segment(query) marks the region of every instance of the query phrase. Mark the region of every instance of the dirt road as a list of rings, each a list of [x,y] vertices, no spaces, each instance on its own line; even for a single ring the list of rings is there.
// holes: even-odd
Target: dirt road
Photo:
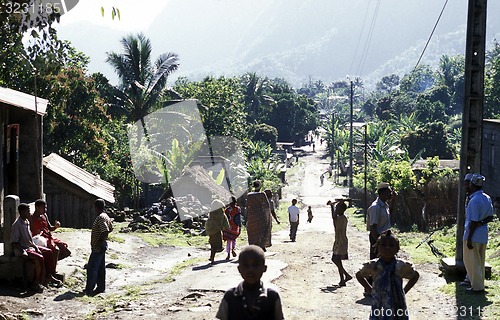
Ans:
[[[32,319],[172,319],[189,320],[213,319],[224,290],[240,282],[235,261],[221,262],[212,267],[207,266],[208,251],[204,249],[165,247],[151,248],[134,234],[119,234],[124,243],[111,243],[108,259],[123,268],[107,270],[107,292],[91,299],[80,294],[85,279],[82,267],[88,254],[89,231],[76,231],[68,233],[61,233],[60,237],[69,242],[74,254],[60,263],[59,270],[66,273],[67,281],[64,288],[49,288],[42,294],[26,294],[15,288],[1,288],[0,314],[13,319],[22,313]],[[288,231],[284,230],[273,234],[273,245],[266,255],[269,269],[264,278],[280,290],[286,319],[368,319],[370,301],[362,295],[363,289],[355,280],[349,281],[345,287],[338,287],[339,278],[336,269],[330,259],[333,240],[333,226],[329,207],[325,203],[348,192],[344,188],[335,188],[329,179],[321,187],[319,176],[328,166],[327,160],[322,159],[324,148],[318,145],[315,152],[305,147],[306,156],[300,158],[299,169],[287,177],[289,185],[284,189],[282,206],[288,206],[292,198],[297,198],[302,209],[297,242],[289,242]],[[406,297],[413,319],[457,319],[454,312],[455,300],[437,290],[446,283],[440,276],[437,264],[417,265],[422,277]],[[368,256],[368,242],[366,233],[348,225],[349,259],[345,264],[346,270],[353,275],[360,265]],[[306,223],[306,207],[311,205],[314,215],[313,223]],[[171,269],[183,263],[188,266],[175,272]],[[223,259],[223,253],[216,258]]]

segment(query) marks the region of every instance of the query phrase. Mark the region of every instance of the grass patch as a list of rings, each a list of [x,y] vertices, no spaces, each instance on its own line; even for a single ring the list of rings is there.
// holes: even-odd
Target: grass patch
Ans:
[[[110,233],[108,237],[108,240],[112,242],[121,243],[121,244],[125,243],[125,239],[121,237],[115,233]]]
[[[89,320],[94,319],[99,315],[108,315],[113,313],[117,309],[125,307],[129,305],[133,301],[137,300],[142,295],[142,291],[141,286],[134,286],[128,285],[123,287],[123,293],[120,292],[107,295],[100,295],[93,297],[85,296],[81,298],[86,302],[96,304],[96,308],[89,314],[85,318]]]
[[[184,269],[200,262],[205,261],[205,259],[201,258],[191,258],[179,263],[173,267],[171,269],[167,276],[160,281],[164,283],[169,283],[174,281],[176,276],[180,275]]]
[[[149,245],[155,247],[166,245],[184,247],[201,247],[205,246],[208,242],[208,237],[202,236],[192,236],[177,232],[173,232],[168,230],[161,232],[140,232],[135,234],[142,239]]]

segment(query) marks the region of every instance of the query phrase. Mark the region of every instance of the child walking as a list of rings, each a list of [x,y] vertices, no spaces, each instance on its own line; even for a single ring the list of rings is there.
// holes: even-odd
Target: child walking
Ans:
[[[240,251],[238,262],[238,270],[243,279],[239,285],[226,291],[220,305],[215,319],[228,320],[265,319],[276,320],[280,320],[284,319],[279,293],[274,289],[265,287],[261,279],[262,275],[267,269],[265,262],[265,253],[261,247],[254,245],[247,245]]]
[[[356,273],[356,277],[359,282],[365,289],[365,296],[371,295],[373,297],[372,306],[369,319],[409,319],[409,314],[406,303],[405,295],[415,284],[419,278],[419,274],[414,268],[412,264],[397,258],[396,255],[400,248],[398,239],[392,234],[391,230],[387,230],[380,235],[376,243],[380,258],[371,260],[363,264],[362,268]],[[373,278],[373,285],[369,285],[368,278]],[[409,279],[403,288],[403,278]]]
[[[226,241],[226,249],[227,255],[226,260],[230,260],[230,253],[234,257],[236,257],[235,246],[236,248],[236,240],[240,234],[241,230],[241,208],[237,204],[236,198],[233,195],[231,198],[231,202],[224,212],[228,220],[229,224],[229,228],[223,231],[223,240]]]
[[[348,222],[347,218],[344,214],[347,208],[347,206],[342,198],[340,199],[335,206],[334,224],[335,234],[335,239],[332,250],[332,262],[337,266],[339,273],[340,278],[339,287],[346,286],[346,282],[352,279],[352,276],[343,268],[342,260],[348,260],[348,248],[347,227]]]
[[[312,209],[311,206],[308,206],[308,210],[307,211],[308,215],[308,219],[307,222],[310,223],[311,223],[314,216],[313,215]]]

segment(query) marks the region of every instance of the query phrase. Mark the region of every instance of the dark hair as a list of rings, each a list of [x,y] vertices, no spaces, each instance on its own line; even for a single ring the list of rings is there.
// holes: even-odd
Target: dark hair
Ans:
[[[395,242],[397,250],[399,251],[400,249],[400,245],[399,240],[392,232],[390,228],[389,230],[385,231],[381,234],[377,240],[376,245],[378,246],[381,242],[382,240],[393,241]]]
[[[35,201],[35,207],[44,206],[46,205],[46,201],[42,199],[39,199]]]
[[[18,206],[18,211],[19,213],[23,212],[27,210],[29,210],[29,208],[30,208],[28,204],[24,203],[20,203]]]
[[[95,202],[95,208],[100,210],[104,210],[105,206],[105,201],[102,199],[97,199]]]
[[[235,196],[231,196],[230,199],[230,203],[232,204],[236,204],[237,202],[237,200]]]
[[[256,258],[264,264],[265,264],[265,254],[262,248],[256,245],[247,245],[241,250],[238,257],[238,262],[240,263],[245,257],[250,256],[254,258]]]
[[[255,189],[259,189],[260,190],[262,186],[262,184],[260,180],[256,180],[253,182],[253,186]]]

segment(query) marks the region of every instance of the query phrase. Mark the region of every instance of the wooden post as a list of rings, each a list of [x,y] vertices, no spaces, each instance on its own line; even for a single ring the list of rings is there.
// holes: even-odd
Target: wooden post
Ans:
[[[3,230],[4,252],[4,256],[12,256],[13,253],[10,239],[11,233],[11,227],[15,220],[17,215],[17,209],[20,202],[19,197],[15,195],[8,195],[4,200],[3,208],[4,214],[4,226]]]
[[[462,138],[460,158],[459,197],[458,196],[457,217],[456,252],[455,261],[461,263],[463,259],[463,237],[465,218],[465,193],[463,180],[466,173],[480,173],[481,163],[482,128],[484,95],[484,78],[485,56],[486,22],[487,0],[469,0],[468,12],[466,45],[465,64],[465,91],[464,106],[462,120]]]

